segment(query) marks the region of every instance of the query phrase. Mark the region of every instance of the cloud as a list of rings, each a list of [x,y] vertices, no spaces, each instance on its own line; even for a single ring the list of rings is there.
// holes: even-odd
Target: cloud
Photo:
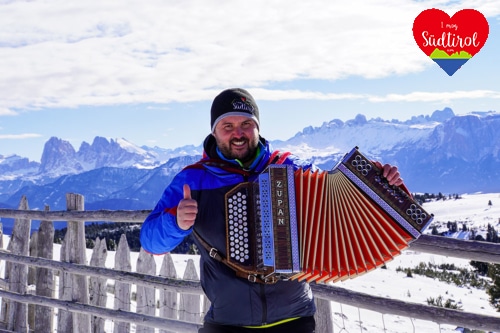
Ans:
[[[251,93],[259,100],[275,101],[286,100],[319,100],[323,101],[330,100],[357,100],[368,99],[373,96],[367,94],[345,93],[326,93],[314,91],[292,90],[282,90],[253,88]]]
[[[485,98],[500,99],[500,92],[488,90],[475,90],[473,91],[463,91],[441,92],[414,92],[406,94],[390,94],[383,96],[371,96],[367,99],[372,102],[437,102],[448,103],[453,100],[466,99],[483,99]]]
[[[374,103],[395,102],[438,102],[447,103],[462,99],[500,99],[500,91],[484,90],[462,91],[429,92],[421,91],[404,94],[393,94],[377,95],[371,94],[337,93],[326,93],[310,91],[290,90],[277,90],[255,89],[251,92],[259,100],[277,101],[282,100],[319,100],[323,101],[356,100],[366,101]]]
[[[24,133],[22,134],[0,134],[0,140],[8,139],[11,140],[17,140],[30,139],[35,138],[42,137],[42,135],[34,133]]]
[[[18,114],[16,112],[9,109],[8,108],[4,108],[0,107],[0,116],[13,116]]]
[[[204,0],[182,1],[150,0],[147,5],[138,0],[123,2],[94,0],[82,2],[55,0],[48,2],[12,2],[0,4],[0,73],[0,98],[7,109],[29,109],[146,103],[161,103],[209,100],[223,87],[240,85],[263,88],[274,82],[285,82],[297,79],[336,80],[348,77],[380,78],[422,71],[428,64],[415,43],[411,31],[413,20],[421,10],[436,6],[453,11],[468,2],[428,1],[421,2],[396,0],[358,0],[357,7],[348,2],[312,0],[293,3],[286,1]],[[498,1],[474,1],[474,6],[492,17],[500,13]],[[316,96],[320,98],[364,98],[361,95],[342,95]],[[313,98],[315,93],[300,92]]]

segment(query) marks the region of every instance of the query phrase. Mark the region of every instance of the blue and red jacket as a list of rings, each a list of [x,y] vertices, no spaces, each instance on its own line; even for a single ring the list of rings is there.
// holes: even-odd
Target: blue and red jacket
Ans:
[[[171,251],[188,235],[195,229],[204,240],[226,257],[225,193],[241,182],[252,181],[264,170],[271,160],[277,164],[289,164],[306,169],[313,166],[287,153],[272,152],[267,141],[261,137],[258,157],[248,170],[243,169],[237,161],[228,161],[218,152],[213,136],[209,135],[204,142],[204,156],[198,163],[188,166],[178,173],[165,190],[161,198],[142,226],[140,238],[142,247],[148,252],[155,254],[161,254]],[[258,284],[235,276],[235,272],[222,263],[211,258],[195,237],[196,244],[200,252],[200,272],[201,284],[205,293],[211,302],[211,306],[205,317],[206,322],[225,325],[244,326],[259,326],[291,318],[315,315],[315,307],[311,290],[307,283],[295,281],[280,281],[275,284]],[[176,220],[176,211],[178,203],[183,197],[183,184],[188,184],[191,189],[191,195],[198,203],[198,213],[193,229],[183,230],[178,227]]]

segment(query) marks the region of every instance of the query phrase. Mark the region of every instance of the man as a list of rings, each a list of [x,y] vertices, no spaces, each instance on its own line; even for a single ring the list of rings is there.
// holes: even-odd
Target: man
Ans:
[[[205,293],[211,302],[211,306],[205,317],[200,333],[235,333],[244,332],[267,333],[313,333],[315,329],[315,306],[311,290],[307,283],[295,281],[264,281],[257,277],[241,278],[219,259],[226,257],[226,229],[224,195],[240,182],[253,181],[270,163],[281,164],[291,164],[296,168],[316,168],[288,153],[281,153],[270,150],[269,143],[259,135],[259,110],[253,97],[244,89],[236,88],[223,91],[214,99],[211,110],[211,132],[204,141],[204,156],[198,163],[188,166],[179,173],[168,186],[154,209],[144,222],[141,232],[141,245],[149,253],[160,254],[170,251],[192,232],[196,233],[195,241],[201,255],[200,262],[201,284]],[[385,164],[384,173],[390,184],[402,185],[397,168]],[[217,249],[217,260],[211,256],[207,247]]]

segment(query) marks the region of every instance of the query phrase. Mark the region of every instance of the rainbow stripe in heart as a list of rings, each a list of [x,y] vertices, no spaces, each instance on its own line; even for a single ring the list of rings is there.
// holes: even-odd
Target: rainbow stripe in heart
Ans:
[[[450,76],[451,76],[467,62],[473,56],[465,51],[461,51],[451,54],[453,55],[449,55],[444,51],[437,48],[428,56],[435,62]]]

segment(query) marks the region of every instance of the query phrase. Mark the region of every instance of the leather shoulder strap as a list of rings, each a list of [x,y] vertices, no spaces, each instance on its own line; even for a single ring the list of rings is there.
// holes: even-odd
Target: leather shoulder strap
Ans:
[[[193,229],[193,234],[204,248],[209,252],[209,256],[215,260],[224,264],[228,267],[235,272],[236,276],[246,279],[250,282],[255,283],[268,284],[272,284],[276,283],[279,279],[278,277],[274,276],[263,278],[258,275],[249,273],[245,271],[237,269],[228,263],[226,258],[221,255],[217,249],[211,246]]]

